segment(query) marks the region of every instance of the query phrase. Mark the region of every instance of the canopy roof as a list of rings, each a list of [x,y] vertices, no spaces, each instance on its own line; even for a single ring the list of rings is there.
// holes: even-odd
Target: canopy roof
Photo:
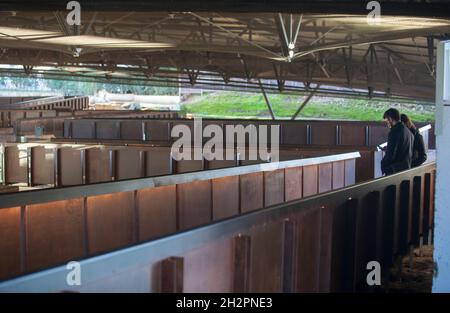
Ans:
[[[203,87],[242,89],[258,89],[262,86],[269,91],[298,92],[314,90],[318,92],[360,96],[406,98],[433,102],[435,81],[434,75],[435,45],[438,39],[446,38],[450,32],[450,19],[433,17],[381,16],[381,23],[369,24],[366,15],[301,13],[297,14],[261,12],[215,12],[209,11],[181,12],[95,11],[82,9],[81,26],[69,26],[66,22],[67,11],[0,11],[0,72],[11,75],[39,75],[54,78],[79,78],[85,80],[129,82],[135,84],[179,84]]]

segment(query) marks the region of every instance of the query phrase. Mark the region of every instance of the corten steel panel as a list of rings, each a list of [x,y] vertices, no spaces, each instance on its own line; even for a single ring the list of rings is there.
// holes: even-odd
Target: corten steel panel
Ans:
[[[62,186],[79,185],[83,183],[83,177],[81,159],[81,151],[73,148],[68,147],[58,148],[58,175],[59,185]]]
[[[344,267],[343,269],[344,273],[344,277],[348,277],[344,282],[344,290],[348,292],[355,292],[355,270],[356,260],[355,255],[357,251],[357,243],[356,239],[358,238],[357,229],[357,213],[360,208],[360,203],[359,199],[349,198],[346,201],[346,215],[345,217],[346,221],[345,242]]]
[[[199,171],[203,169],[203,161],[201,160],[181,160],[176,162],[176,173],[184,173],[188,172]]]
[[[432,203],[431,198],[433,194],[431,187],[432,173],[426,173],[424,176],[424,193],[423,202],[424,200],[423,208],[423,212],[422,223],[423,231],[424,243],[427,244],[431,238],[429,238],[430,233],[429,233],[431,225],[430,215],[430,211],[432,211],[431,206]]]
[[[88,248],[89,254],[95,254],[115,249],[129,245],[133,243],[134,231],[134,196],[133,192],[123,192],[106,195],[87,197],[87,214],[88,236]]]
[[[54,136],[57,138],[63,137],[63,125],[62,120],[53,119],[48,121],[49,127],[50,127],[48,133],[55,135]],[[47,133],[46,131],[45,124],[44,127],[44,133]]]
[[[263,173],[259,172],[260,173],[253,173],[242,175],[240,175],[240,181],[241,213],[243,213],[254,210],[259,209],[263,207]]]
[[[297,292],[318,292],[319,288],[320,246],[321,239],[320,236],[321,229],[320,228],[320,210],[309,210],[299,215],[297,220],[298,230],[298,260],[297,283]]]
[[[360,146],[364,146],[365,144],[365,128],[364,126],[354,125],[341,125],[341,142],[339,142],[343,145],[356,146],[356,145]]]
[[[171,173],[170,166],[170,148],[153,148],[155,149],[147,150],[145,155],[146,159],[146,176],[153,176],[166,175]]]
[[[236,161],[218,160],[212,160],[206,162],[207,169],[216,169],[223,168],[232,167],[236,165]]]
[[[436,173],[434,170],[431,174],[430,193],[430,211],[429,220],[430,224],[429,224],[432,229],[434,228],[434,213],[435,205],[434,201],[435,197],[435,185]]]
[[[349,160],[345,160],[345,186],[349,186],[350,185],[355,184],[356,179],[355,167],[355,159],[351,159]]]
[[[25,112],[26,118],[36,118],[40,117],[40,111],[36,110],[29,110]]]
[[[0,249],[1,253],[0,258],[0,280],[20,274],[21,270],[20,235],[20,207],[12,207],[14,208],[0,209]]]
[[[281,130],[281,143],[284,144],[296,144],[303,145],[307,143],[307,138],[306,123],[300,122],[297,123],[287,124],[282,125]]]
[[[281,150],[280,148],[279,153],[279,157],[280,161],[288,160],[299,159],[304,158],[302,157],[302,153],[301,151],[289,150]]]
[[[335,125],[323,124],[313,124],[312,126],[311,124],[311,129],[312,135],[311,144],[316,145],[327,145],[327,146],[336,144],[336,129]]]
[[[330,191],[332,188],[332,173],[333,175],[332,163],[323,163],[325,164],[320,164],[318,170],[318,180],[319,178],[318,185],[318,192],[320,193]]]
[[[176,257],[172,256],[161,261],[160,269],[161,269],[160,279],[161,293],[180,293],[184,292],[184,257]]]
[[[413,203],[415,195],[414,192],[414,180],[412,179],[409,184],[409,198],[408,215],[408,219],[407,223],[408,223],[407,237],[407,241],[408,245],[412,243],[413,239],[413,226],[414,226],[413,222],[414,202]]]
[[[177,185],[178,227],[180,230],[187,229],[206,224],[212,220],[212,207],[211,198],[212,194],[211,189],[211,180],[205,180],[203,181],[195,181],[188,183]]]
[[[278,204],[284,202],[284,192],[285,194],[284,185],[284,171],[285,170],[281,169],[272,171],[264,172],[264,185],[265,189],[264,191],[265,207],[270,206]]]
[[[239,176],[231,176],[227,177],[219,178],[212,180],[213,203],[213,220],[218,220],[239,214]]]
[[[290,201],[302,198],[302,189],[303,171],[303,167],[296,167],[292,168],[285,168],[285,201]]]
[[[424,230],[423,226],[424,226],[423,222],[425,213],[425,207],[424,203],[425,195],[425,174],[423,174],[419,176],[421,180],[420,189],[421,201],[420,206],[419,225],[419,231],[421,236],[425,235],[424,234]]]
[[[10,113],[11,119],[11,123],[13,123],[18,119],[26,118],[25,117],[25,111],[9,111]]]
[[[120,123],[119,121],[101,120],[97,120],[96,123],[96,138],[99,139],[120,139]]]
[[[283,222],[283,245],[282,258],[283,262],[282,267],[282,293],[291,293],[295,291],[296,287],[295,275],[297,266],[297,237],[297,227],[295,219],[285,218]]]
[[[6,146],[5,149],[5,178],[7,183],[27,183],[28,179],[27,178],[27,154],[26,149],[21,149],[19,150],[17,146]]]
[[[410,224],[411,216],[410,216],[412,208],[412,192],[411,185],[412,185],[410,180],[404,180],[400,185],[400,205],[399,228],[399,235],[398,239],[399,251],[400,254],[405,255],[407,252],[409,241],[409,236]]]
[[[282,251],[283,243],[283,230],[284,230],[282,221],[277,221],[263,225],[259,225],[250,231],[251,240],[250,281],[250,292],[281,292],[282,288],[282,273],[283,255]]]
[[[333,221],[333,209],[331,206],[321,207],[320,218],[320,252],[319,275],[319,284],[318,288],[319,292],[331,292],[331,273],[332,251],[332,247],[333,239],[332,241]]]
[[[62,124],[63,133],[63,137],[66,138],[71,138],[73,137],[72,130],[72,120],[63,120]],[[58,114],[59,117],[61,112],[59,113]]]
[[[95,123],[94,121],[86,120],[73,120],[71,121],[72,129],[72,138],[83,139],[94,139],[95,137]]]
[[[393,241],[393,254],[394,258],[398,255],[399,243],[398,245],[399,240],[399,236],[400,218],[401,218],[400,213],[401,209],[400,204],[400,186],[397,186],[397,187],[394,206],[394,217],[393,234],[394,232]]]
[[[241,160],[241,165],[245,166],[246,165],[251,165],[263,163],[266,161],[262,161],[258,159],[259,160],[252,160],[246,159],[242,161]]]
[[[345,183],[345,162],[343,161],[336,161],[332,163],[333,171],[333,176],[332,189],[338,189],[344,187]]]
[[[316,165],[311,165],[309,166],[304,166],[303,169],[303,197],[305,197],[317,194],[318,190],[318,166]]]
[[[33,185],[55,184],[54,169],[54,155],[53,150],[47,149],[43,146],[31,147],[31,167],[32,173],[31,180]]]
[[[86,149],[86,182],[89,183],[103,182],[111,180],[110,155],[110,149],[90,148],[92,149]]]
[[[169,122],[167,121],[161,121],[153,120],[145,123],[146,139],[146,140],[159,141],[166,141],[171,138],[170,137],[169,127],[168,126]],[[193,137],[193,132],[192,135]]]
[[[370,126],[370,136],[369,134],[370,142],[370,146],[374,146],[387,142],[388,138],[389,129],[385,126]]]
[[[55,117],[56,115],[56,111],[50,110],[52,111],[46,110],[44,111],[42,111],[42,117]]]
[[[77,260],[84,256],[85,250],[85,240],[84,236],[85,232],[84,223],[83,204],[84,200],[82,198],[31,205],[27,207],[26,215],[27,221],[26,225],[27,237],[27,260],[28,270],[32,271],[42,268],[59,264],[73,260]]]
[[[176,189],[175,185],[148,189],[142,189],[137,191],[137,200],[139,227],[139,241],[144,241],[175,232],[176,230]]]
[[[377,221],[378,211],[376,195],[369,193],[362,200],[362,204],[356,211],[356,215],[355,219],[356,223],[355,232],[354,269],[354,277],[356,291],[364,291],[368,289],[368,286],[366,282],[366,276],[368,272],[366,268],[369,261],[377,261],[376,254],[376,243]]]
[[[121,139],[126,140],[143,140],[142,127],[142,122],[140,121],[122,121],[120,122],[121,132]]]
[[[396,199],[397,185],[388,185],[383,192],[382,213],[382,244],[383,242],[382,250],[381,267],[387,267],[391,265],[393,261],[394,237],[394,230],[396,205]]]
[[[18,135],[21,134],[30,134],[34,133],[37,123],[34,121],[21,120],[16,122],[16,131]]]
[[[408,178],[422,171],[422,169],[415,169],[410,173],[406,173],[402,176],[388,177],[382,180],[373,182],[366,184],[352,187],[337,193],[330,193],[321,197],[328,203],[333,203],[334,206],[338,206],[346,199],[351,196],[358,199],[360,195],[364,195],[370,190],[379,190],[384,188],[388,184],[397,184],[401,179]],[[225,223],[211,226],[205,229],[200,229],[191,233],[186,233],[179,237],[179,243],[192,240],[197,243],[201,243],[196,240],[200,237],[205,238],[213,238],[225,235],[230,235],[234,232],[233,227],[228,228],[229,223]],[[246,229],[250,229],[256,221],[255,216],[262,225],[264,221],[278,219],[280,218],[278,210],[272,212],[269,210],[262,210],[260,213],[241,218],[242,222],[246,224]],[[141,255],[141,252],[149,253],[151,257],[156,257],[155,252],[158,254],[167,252],[163,246],[156,245],[155,247],[142,247],[146,250],[140,250],[139,255]],[[306,207],[317,208],[316,204],[317,198],[313,199],[301,201],[303,212]],[[345,224],[342,228],[333,235],[333,246],[337,234],[344,233],[348,230]],[[144,266],[143,274],[149,277],[150,266]],[[176,254],[180,245],[175,244],[172,256]],[[282,218],[286,217],[289,213],[288,210],[282,209],[283,213]],[[344,237],[343,244],[337,248],[344,249],[347,244]],[[149,288],[148,280],[143,282],[144,288]],[[340,272],[340,269],[333,269],[332,273]],[[432,167],[432,165],[425,166],[429,171]],[[208,232],[199,237],[199,232]],[[347,279],[345,275],[340,278],[344,281]],[[344,216],[342,220],[347,221],[347,216]],[[126,261],[126,255],[121,260]],[[117,281],[117,277],[112,279]],[[143,260],[137,260],[138,263]],[[122,278],[126,275],[120,275]]]
[[[371,191],[367,196],[367,208],[371,213],[373,217],[373,223],[371,231],[369,232],[370,236],[368,246],[370,246],[370,255],[373,260],[381,260],[382,256],[382,217],[383,219],[381,206],[382,204],[382,196],[380,191]]]
[[[138,150],[130,148],[126,149],[121,149],[116,151],[115,158],[115,180],[125,179],[136,178],[142,177],[143,172],[142,167],[143,163],[141,157],[143,158],[145,156]]]
[[[346,214],[346,207],[345,203],[336,203],[336,204],[333,210],[332,242],[332,253],[330,287],[330,292],[339,292],[343,291],[343,282],[346,278],[344,275],[344,263],[346,244],[346,221],[347,223]]]
[[[354,279],[354,251],[355,225],[355,213],[358,203],[357,199],[353,199],[343,202],[335,203],[333,213],[332,250],[331,275],[331,292],[348,292],[353,289]]]
[[[232,279],[232,292],[239,293],[249,292],[250,282],[251,255],[251,237],[248,235],[244,235],[240,233],[233,237],[232,242],[233,255],[232,272],[233,270]]]
[[[63,134],[63,138],[72,138],[72,132],[71,134],[72,125],[72,121],[70,120],[63,120],[63,126],[62,124]]]
[[[422,230],[423,208],[424,182],[423,175],[415,176],[413,180],[413,201],[412,224],[412,244],[419,245],[419,239],[422,234]]]
[[[221,240],[210,242],[183,255],[184,259],[184,292],[232,292],[232,263],[233,259],[232,252],[232,243],[230,238],[226,238]]]
[[[357,183],[370,180],[374,178],[375,174],[375,162],[374,158],[375,156],[373,151],[360,151],[361,157],[356,159],[356,169],[355,178]]]

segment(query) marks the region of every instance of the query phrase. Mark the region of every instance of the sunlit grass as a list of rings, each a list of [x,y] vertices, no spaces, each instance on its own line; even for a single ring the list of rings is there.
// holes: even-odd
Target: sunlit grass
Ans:
[[[384,111],[391,107],[395,107],[403,113],[408,114],[413,121],[434,121],[434,107],[415,105],[393,103],[356,99],[312,98],[300,114],[298,118],[309,118],[342,119],[368,121],[380,121]],[[195,116],[211,117],[240,118],[265,118],[270,117],[263,95],[246,93],[228,92],[220,92],[203,95],[185,104],[181,110],[185,113],[191,113]],[[279,94],[269,96],[275,115],[279,118],[290,118],[298,108],[304,97]]]

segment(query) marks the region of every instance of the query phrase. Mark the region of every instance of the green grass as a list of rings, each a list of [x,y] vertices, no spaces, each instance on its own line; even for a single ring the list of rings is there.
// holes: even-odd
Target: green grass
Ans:
[[[315,97],[309,102],[300,114],[298,118],[309,118],[342,119],[368,121],[380,121],[384,111],[390,107],[395,107],[403,113],[408,114],[413,121],[434,121],[434,107],[427,107],[404,104],[394,104],[390,103],[357,99],[345,99],[321,98]],[[265,118],[270,117],[263,95],[246,93],[228,92],[220,92],[207,94],[197,98],[190,102],[182,106],[182,113],[190,113],[195,116],[210,117],[241,118]],[[274,112],[277,118],[290,118],[295,112],[305,97],[291,95],[275,94],[269,96]]]

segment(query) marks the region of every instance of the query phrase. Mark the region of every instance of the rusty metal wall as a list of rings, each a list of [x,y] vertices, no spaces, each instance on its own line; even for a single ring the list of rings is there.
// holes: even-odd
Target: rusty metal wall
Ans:
[[[345,146],[345,145],[374,147],[387,141],[387,137],[389,130],[383,122],[336,121],[299,120],[297,121],[273,121],[251,120],[226,120],[218,119],[216,120],[202,120],[202,126],[205,127],[210,124],[215,124],[220,126],[224,130],[227,125],[233,125],[240,124],[244,126],[252,124],[258,127],[265,125],[280,125],[279,145],[305,145],[330,146]],[[90,127],[83,136],[76,133],[65,132],[63,137],[75,139],[106,139],[101,135],[95,133],[94,128],[98,127],[102,128],[105,127],[110,129],[108,139],[113,139],[118,140],[123,139],[141,141],[171,141],[171,129],[177,125],[187,125],[193,134],[193,125],[194,121],[191,119],[161,119],[157,121],[153,121],[139,120],[146,125],[142,131],[145,132],[145,137],[137,131],[125,130],[120,125],[123,123],[129,123],[129,120],[123,119],[79,119],[64,121],[64,129],[75,129],[79,127]],[[434,123],[429,134],[429,148],[435,149]],[[420,127],[429,123],[415,123]],[[270,127],[268,127],[268,138],[270,143]],[[119,134],[119,128],[123,131]]]
[[[1,222],[5,224],[0,229],[1,279],[57,265],[67,261],[91,256],[153,239],[179,231],[190,229],[216,221],[270,207],[317,194],[321,191],[329,191],[319,189],[319,183],[332,188],[332,168],[335,160],[341,166],[344,161],[344,167],[354,162],[355,154],[348,154],[318,158],[315,165],[299,166],[289,161],[280,163],[281,168],[254,166],[241,166],[239,175],[234,169],[213,170],[200,172],[201,177],[214,177],[201,179],[196,173],[189,173],[172,176],[139,179],[132,182],[113,182],[93,185],[37,190],[32,192],[0,195],[0,202],[5,206],[0,208]],[[354,167],[350,166],[345,172],[339,187],[345,182],[352,183],[352,179],[346,179],[347,174],[354,178]],[[260,240],[273,243],[274,247],[279,245],[279,241],[268,233],[269,238]],[[107,192],[116,183],[118,192]],[[306,174],[311,167],[315,167],[316,171]],[[322,175],[316,170],[323,165]],[[263,284],[272,285],[273,280]],[[138,184],[143,187],[131,187]],[[260,253],[258,249],[251,253]],[[315,188],[308,187],[315,183]]]
[[[0,282],[0,291],[39,291],[56,292],[69,289],[84,292],[100,291],[179,292],[369,292],[374,289],[366,284],[367,262],[374,260],[380,262],[384,277],[396,258],[405,254],[409,246],[416,247],[433,229],[433,206],[435,167],[433,163],[366,183],[352,186],[341,190],[282,204],[239,216],[158,240],[152,240],[132,249],[123,249],[96,259],[81,261],[82,269],[91,273],[80,286],[67,287],[65,281],[67,273],[64,265],[41,274],[46,280],[40,280],[38,276],[25,276],[21,279]],[[19,242],[17,232],[20,227],[20,207],[0,210],[0,214],[8,214],[9,218],[0,220],[9,224],[0,228],[1,233],[11,236],[11,240],[0,240],[0,247],[8,246],[10,259],[2,259],[3,272],[7,265],[11,271],[22,272],[17,265],[21,252],[15,245]],[[133,241],[129,231],[125,228],[117,236],[124,236],[120,242],[126,243]],[[128,216],[128,207],[124,204],[120,210],[122,216]],[[174,196],[175,190],[157,190],[163,193]],[[116,199],[102,200],[103,205]],[[118,221],[119,217],[111,214]]]
[[[186,160],[176,161],[172,159],[170,146],[140,145],[113,145],[85,144],[81,145],[71,144],[48,144],[40,143],[20,144],[7,143],[5,147],[5,184],[23,183],[32,186],[48,185],[63,186],[119,180],[189,172],[262,163],[267,161],[259,158],[254,161],[228,161]],[[379,164],[373,155],[377,153],[366,148],[359,150],[361,157],[355,160],[354,177],[346,176],[350,183],[359,182],[373,179],[379,171]],[[304,158],[308,158],[353,151],[355,150],[349,147],[322,149],[316,146],[303,149],[284,146],[280,148],[280,161]],[[331,186],[327,183],[321,183],[319,187],[324,191],[329,190]],[[329,169],[322,170],[324,176],[326,173],[334,177]],[[309,171],[315,169],[307,169],[304,175],[309,175]],[[308,185],[305,193],[309,193]],[[343,173],[336,172],[337,176]]]

